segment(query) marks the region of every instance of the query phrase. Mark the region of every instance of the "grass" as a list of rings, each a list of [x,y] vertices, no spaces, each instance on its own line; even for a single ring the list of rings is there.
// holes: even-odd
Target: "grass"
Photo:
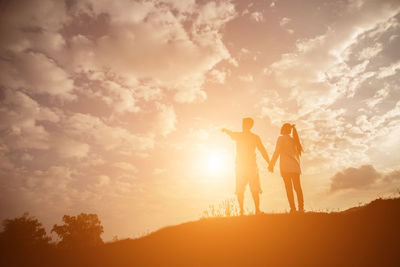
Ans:
[[[201,219],[203,219],[215,217],[226,217],[239,216],[240,212],[238,207],[236,203],[237,203],[235,199],[228,199],[223,201],[217,205],[210,205],[207,209],[203,211],[201,215]],[[247,213],[247,210],[245,210],[245,213]]]
[[[377,199],[368,204],[339,212],[308,212],[304,214],[267,214],[252,216],[235,216],[234,203],[228,201],[209,209],[207,216],[199,220],[165,228],[138,239],[127,239],[109,243],[97,248],[83,251],[77,251],[58,256],[57,266],[400,266],[400,197],[389,199]]]

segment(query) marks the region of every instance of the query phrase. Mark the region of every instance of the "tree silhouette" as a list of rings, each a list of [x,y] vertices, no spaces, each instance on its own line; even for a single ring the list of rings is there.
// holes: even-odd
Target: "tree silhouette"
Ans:
[[[103,227],[97,215],[95,214],[88,214],[82,213],[76,216],[64,215],[62,219],[64,223],[63,225],[54,225],[51,231],[56,233],[61,240],[58,244],[59,247],[64,248],[77,248],[90,247],[97,246],[103,244],[103,239],[102,241],[101,235],[103,232]]]
[[[4,229],[0,234],[0,244],[7,244],[7,247],[14,248],[24,248],[43,247],[49,245],[50,237],[46,236],[46,232],[42,225],[38,220],[33,217],[29,217],[29,213],[25,213],[23,216],[13,219],[7,219],[3,221],[3,225]]]
[[[3,221],[3,230],[0,234],[0,266],[19,266],[27,263],[31,266],[38,262],[42,263],[46,261],[43,256],[49,253],[51,247],[49,241],[52,239],[46,235],[46,232],[41,223],[35,217],[30,217],[28,213],[26,213],[19,217],[12,219],[7,219]]]

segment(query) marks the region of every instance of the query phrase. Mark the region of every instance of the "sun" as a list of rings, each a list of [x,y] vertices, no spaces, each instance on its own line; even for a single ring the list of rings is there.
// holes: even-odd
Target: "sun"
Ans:
[[[223,168],[223,159],[218,155],[210,155],[206,160],[205,162],[205,166],[208,172],[217,172]]]
[[[228,158],[226,154],[220,151],[208,151],[208,152],[204,154],[203,159],[202,167],[206,174],[210,176],[214,176],[221,175],[226,173],[229,167],[229,162]]]

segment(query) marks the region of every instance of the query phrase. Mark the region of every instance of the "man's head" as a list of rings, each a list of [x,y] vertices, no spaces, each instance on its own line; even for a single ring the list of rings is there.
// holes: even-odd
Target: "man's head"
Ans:
[[[249,118],[243,118],[242,123],[242,127],[243,131],[248,131],[252,128],[254,124],[254,120],[252,118],[248,117]]]

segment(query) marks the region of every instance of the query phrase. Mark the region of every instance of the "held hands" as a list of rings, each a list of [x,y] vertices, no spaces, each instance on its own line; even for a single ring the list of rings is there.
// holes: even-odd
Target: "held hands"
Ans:
[[[269,163],[268,170],[269,172],[273,173],[274,171],[274,166],[273,166],[270,164]]]

